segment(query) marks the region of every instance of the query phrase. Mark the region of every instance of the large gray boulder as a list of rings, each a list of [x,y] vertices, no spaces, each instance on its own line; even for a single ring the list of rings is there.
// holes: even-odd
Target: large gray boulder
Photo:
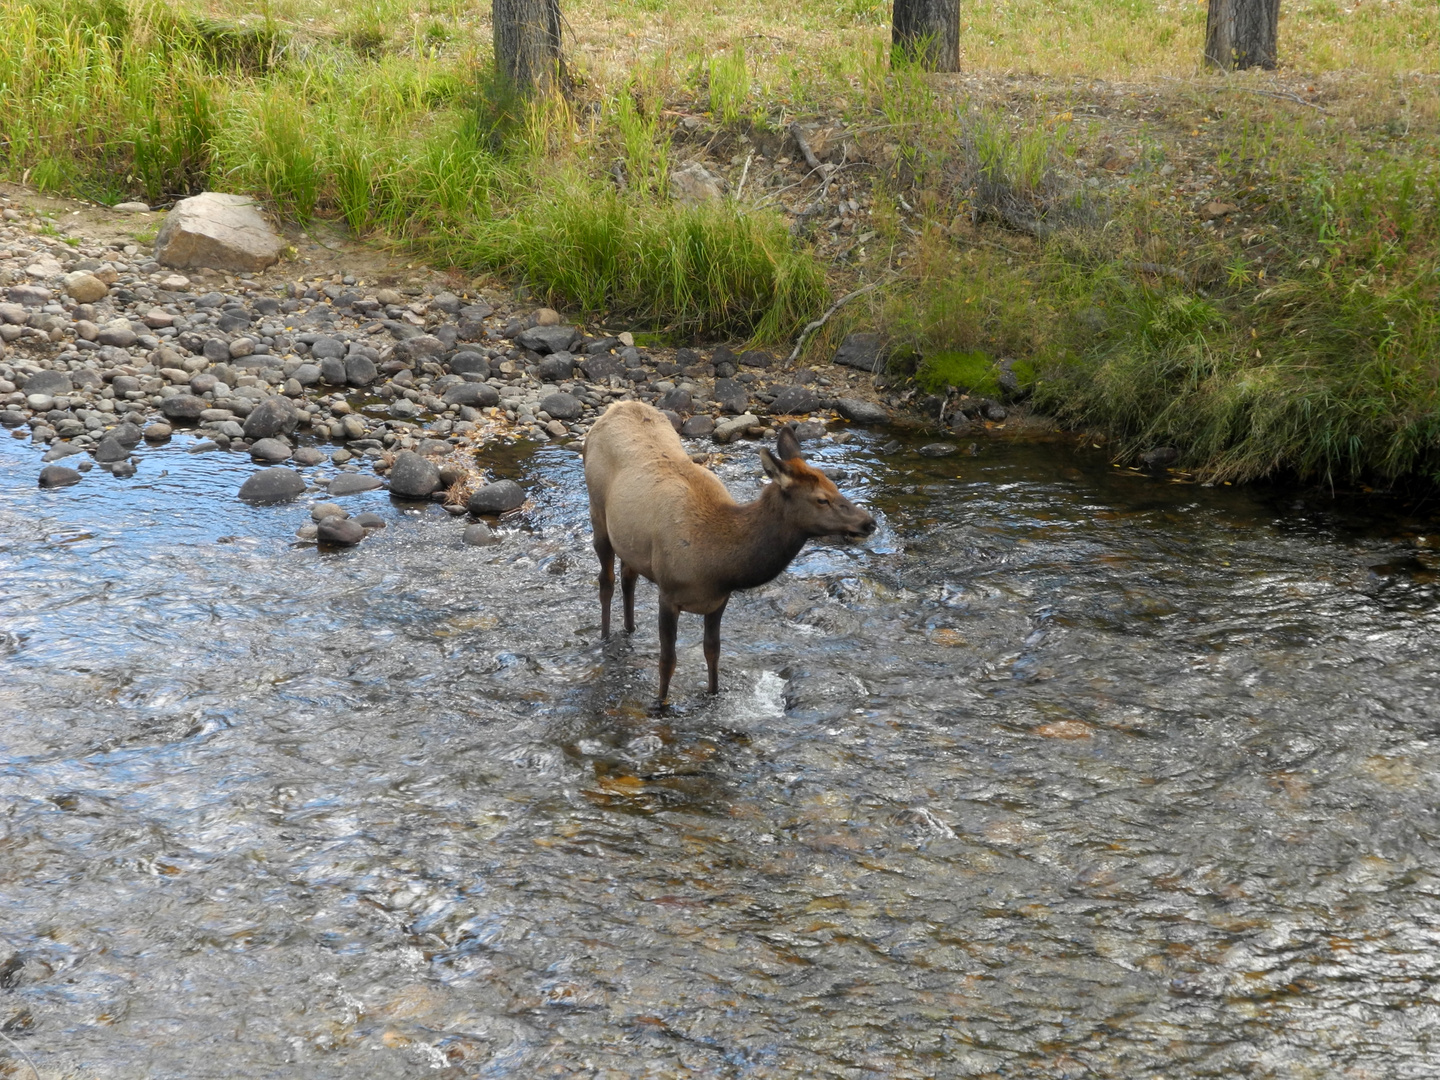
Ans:
[[[410,498],[425,498],[441,486],[439,471],[435,465],[419,454],[406,450],[397,454],[390,471],[390,489],[393,495]]]
[[[855,423],[867,424],[886,423],[890,416],[884,407],[876,403],[854,398],[839,398],[836,402],[836,409],[841,415]]]
[[[525,493],[517,483],[511,480],[499,480],[481,487],[473,493],[467,504],[467,508],[470,513],[477,516],[501,514],[521,506],[525,500]]]
[[[846,337],[834,355],[833,363],[875,373],[885,370],[888,360],[880,335],[873,333],[852,333]]]
[[[231,272],[258,272],[277,262],[287,242],[273,230],[248,196],[206,192],[177,203],[167,216],[156,238],[155,257],[163,265],[180,268],[202,267]]]
[[[245,437],[252,440],[265,439],[293,432],[299,423],[299,411],[289,399],[282,396],[271,396],[256,405],[246,418],[243,427]]]
[[[305,483],[299,473],[291,469],[278,467],[261,470],[249,477],[240,488],[239,499],[258,505],[271,505],[292,500],[304,491]]]
[[[536,326],[522,331],[514,339],[518,345],[543,355],[568,350],[580,335],[574,326],[550,325],[548,326]]]

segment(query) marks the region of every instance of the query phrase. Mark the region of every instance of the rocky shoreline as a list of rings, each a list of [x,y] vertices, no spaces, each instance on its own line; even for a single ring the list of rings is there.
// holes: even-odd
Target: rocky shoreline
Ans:
[[[579,441],[612,400],[639,399],[665,411],[681,435],[724,444],[791,423],[803,439],[846,440],[850,424],[885,423],[891,412],[873,399],[877,343],[856,334],[826,367],[785,370],[765,351],[641,349],[631,334],[588,333],[546,308],[520,309],[498,297],[467,296],[436,287],[383,288],[341,272],[323,280],[277,282],[165,267],[139,245],[48,234],[39,217],[5,205],[0,242],[0,426],[45,449],[41,486],[67,486],[94,468],[121,479],[136,474],[146,444],[163,443],[181,430],[201,439],[189,450],[245,453],[265,468],[250,478],[238,495],[254,503],[280,502],[326,487],[330,496],[387,485],[396,497],[441,501],[454,513],[490,518],[522,506],[526,494],[512,481],[487,482],[473,452],[496,440]],[[311,537],[334,543],[354,542],[317,520]],[[323,464],[336,467],[333,477],[305,472]]]

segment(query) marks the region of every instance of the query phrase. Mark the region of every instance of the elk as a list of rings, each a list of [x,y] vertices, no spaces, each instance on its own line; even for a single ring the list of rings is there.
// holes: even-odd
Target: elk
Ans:
[[[659,700],[665,702],[675,666],[678,617],[682,611],[703,615],[709,694],[717,694],[721,619],[732,592],[764,585],[782,573],[809,538],[834,535],[853,540],[871,535],[877,526],[873,517],[844,498],[830,479],[801,460],[799,443],[792,430],[782,428],[774,452],[760,448],[761,465],[771,482],[753,502],[737,504],[717,475],[691,461],[669,420],[655,408],[637,401],[615,402],[591,428],[584,445],[584,466],[596,552],[600,562],[599,590],[603,637],[609,638],[615,555],[620,555],[625,631],[634,632],[634,589],[640,575],[659,586]]]

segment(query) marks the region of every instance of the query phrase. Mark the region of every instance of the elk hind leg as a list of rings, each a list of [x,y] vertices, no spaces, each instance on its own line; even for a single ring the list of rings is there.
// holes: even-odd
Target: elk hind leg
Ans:
[[[626,633],[633,633],[636,627],[634,609],[635,591],[638,572],[629,567],[622,559],[621,564],[621,580],[624,615],[624,625]]]
[[[662,593],[659,603],[659,630],[660,648],[659,671],[659,699],[662,703],[667,699],[669,686],[676,664],[676,642],[678,627],[679,608]]]
[[[610,630],[610,613],[615,581],[614,566],[615,553],[613,547],[604,531],[597,527],[595,532],[593,545],[600,562],[599,587],[599,596],[601,605],[602,637],[608,638]]]

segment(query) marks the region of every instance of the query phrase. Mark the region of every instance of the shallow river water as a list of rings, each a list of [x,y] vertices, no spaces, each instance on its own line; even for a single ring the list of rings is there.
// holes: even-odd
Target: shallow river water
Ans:
[[[930,459],[869,434],[818,454],[882,523],[867,546],[811,545],[776,583],[733,599],[725,620],[721,696],[706,699],[698,617],[684,616],[672,709],[655,708],[654,587],[641,583],[638,634],[602,647],[579,457],[549,446],[493,463],[536,496],[496,548],[463,548],[460,521],[374,493],[344,501],[390,521],[357,549],[326,554],[293,542],[307,505],[251,509],[233,497],[252,465],[237,456],[145,449],[137,477],[118,481],[95,470],[73,489],[37,491],[35,450],[0,439],[0,1027],[49,1077],[571,1077],[1432,1078],[1440,1074],[1440,790],[1439,507],[1414,515],[1147,478],[1059,445],[987,444],[977,457]],[[721,469],[735,489],[754,492],[754,447],[739,447]],[[0,1040],[0,1076],[32,1076],[10,1044]]]

